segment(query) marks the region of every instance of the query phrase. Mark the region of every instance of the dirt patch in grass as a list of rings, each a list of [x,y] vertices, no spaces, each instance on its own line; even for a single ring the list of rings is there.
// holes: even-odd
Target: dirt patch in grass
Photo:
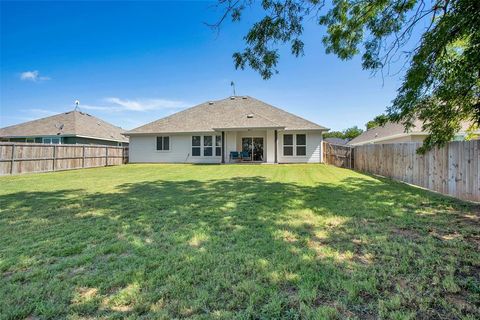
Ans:
[[[421,233],[417,231],[412,229],[400,228],[396,228],[391,231],[391,233],[394,237],[401,238],[414,241],[420,241],[423,237]]]

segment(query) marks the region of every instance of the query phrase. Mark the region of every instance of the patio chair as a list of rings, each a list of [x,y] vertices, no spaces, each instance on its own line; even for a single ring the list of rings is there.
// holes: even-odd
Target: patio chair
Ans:
[[[235,151],[231,151],[230,154],[230,160],[238,160],[240,159],[240,155],[239,152]]]
[[[250,161],[251,159],[250,153],[247,151],[242,151],[240,154],[240,156],[243,162],[244,161]]]

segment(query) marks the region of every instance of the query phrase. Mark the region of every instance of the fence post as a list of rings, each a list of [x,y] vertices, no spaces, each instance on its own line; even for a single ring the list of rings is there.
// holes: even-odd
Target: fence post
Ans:
[[[10,173],[13,174],[13,171],[15,159],[15,149],[16,145],[14,143],[12,146],[12,151],[11,164],[11,168]]]
[[[351,163],[351,168],[352,170],[355,169],[355,147],[351,147],[350,150],[351,155],[350,159]]]
[[[55,166],[56,158],[56,145],[53,145],[53,159],[52,168],[54,172],[56,170]]]
[[[106,162],[105,166],[108,166],[108,146],[106,146],[105,149],[106,152],[105,157]]]
[[[83,152],[82,157],[82,168],[85,168],[85,145],[83,145],[82,148]]]

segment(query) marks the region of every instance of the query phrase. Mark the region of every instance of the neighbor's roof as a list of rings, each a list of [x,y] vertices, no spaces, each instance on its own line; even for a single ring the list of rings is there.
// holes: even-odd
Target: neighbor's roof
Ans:
[[[329,130],[324,127],[287,112],[251,97],[247,96],[234,96],[222,100],[206,102],[150,123],[127,132],[126,134],[172,133],[191,132],[208,132],[216,130],[229,130],[245,128],[299,130]]]
[[[64,113],[7,127],[0,129],[0,137],[22,137],[45,136],[75,136],[92,138],[96,139],[123,142],[128,142],[128,138],[122,134],[123,129],[106,122],[89,114],[78,111],[70,111]]]
[[[336,138],[332,137],[334,138],[324,138],[324,141],[330,143],[330,144],[341,145],[346,145],[349,141],[349,139]]]
[[[396,138],[409,135],[426,135],[429,133],[422,130],[423,121],[417,119],[413,122],[414,126],[406,133],[403,124],[399,123],[388,122],[383,126],[379,126],[363,132],[363,133],[350,141],[347,145],[357,145],[369,143]],[[462,127],[460,132],[465,132],[469,126],[469,122],[462,122]]]

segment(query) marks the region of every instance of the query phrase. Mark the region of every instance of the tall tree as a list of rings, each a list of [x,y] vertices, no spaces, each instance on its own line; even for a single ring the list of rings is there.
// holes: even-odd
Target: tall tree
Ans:
[[[333,131],[322,134],[324,138],[338,138],[351,140],[359,135],[364,131],[356,126],[354,126],[341,131]]]
[[[388,120],[404,123],[406,129],[411,128],[416,117],[422,120],[424,129],[430,132],[421,151],[445,144],[459,130],[462,121],[472,121],[472,130],[480,125],[480,0],[334,0],[262,0],[261,5],[266,15],[252,26],[245,37],[246,49],[233,54],[235,66],[242,69],[248,65],[266,79],[278,72],[276,68],[279,58],[278,48],[282,44],[288,44],[294,57],[303,55],[304,43],[301,38],[306,17],[315,19],[318,24],[327,27],[323,42],[327,53],[333,53],[344,60],[362,53],[362,68],[374,71],[382,70],[402,56],[409,65],[396,97],[387,109]],[[214,26],[218,26],[229,14],[234,22],[240,20],[245,8],[256,0],[219,0],[225,11],[221,20]],[[412,50],[406,47],[415,28],[419,29],[426,24],[420,40]]]
[[[366,129],[369,130],[376,127],[383,125],[387,122],[388,122],[388,118],[386,115],[382,114],[377,116],[372,120],[367,122],[366,125]]]
[[[349,128],[345,130],[344,131],[344,137],[347,139],[351,140],[360,135],[360,134],[364,131],[356,126]]]

